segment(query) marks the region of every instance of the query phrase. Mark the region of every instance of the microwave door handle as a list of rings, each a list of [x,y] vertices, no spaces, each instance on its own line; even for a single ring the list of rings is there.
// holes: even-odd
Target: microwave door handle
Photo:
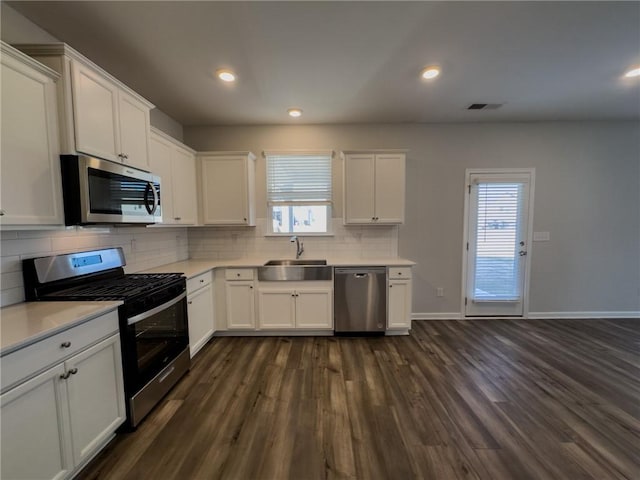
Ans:
[[[145,190],[144,197],[145,207],[147,211],[152,216],[156,211],[158,207],[159,203],[159,196],[157,190],[152,182],[148,182]],[[149,192],[153,193],[153,204],[151,207],[148,200]]]

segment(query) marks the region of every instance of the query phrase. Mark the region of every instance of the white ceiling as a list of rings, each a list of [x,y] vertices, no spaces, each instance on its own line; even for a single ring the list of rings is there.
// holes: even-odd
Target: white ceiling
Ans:
[[[623,72],[640,62],[640,2],[186,2],[71,2],[8,2],[12,7],[53,35],[77,49],[186,126],[236,124],[456,122],[606,119],[640,119],[640,78],[622,79]],[[418,78],[421,68],[432,63],[442,65],[442,75],[428,83]],[[235,85],[223,84],[212,75],[220,67],[231,67],[239,77]],[[505,103],[501,109],[492,111],[466,111],[467,105],[474,103]],[[303,117],[294,121],[286,115],[287,107],[302,107]]]

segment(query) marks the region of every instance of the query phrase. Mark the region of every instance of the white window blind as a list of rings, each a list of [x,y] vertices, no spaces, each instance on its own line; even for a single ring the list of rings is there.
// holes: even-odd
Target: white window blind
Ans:
[[[518,301],[521,297],[519,242],[520,223],[522,219],[523,183],[477,183],[477,217],[476,242],[475,277],[473,296],[474,301]]]
[[[330,205],[332,198],[331,153],[327,152],[326,154],[265,154],[267,167],[267,200],[269,206],[302,204],[309,205]]]

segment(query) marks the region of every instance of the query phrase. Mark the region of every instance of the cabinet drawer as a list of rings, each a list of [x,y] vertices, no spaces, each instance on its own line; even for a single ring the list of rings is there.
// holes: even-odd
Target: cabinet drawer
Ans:
[[[207,271],[194,277],[187,279],[187,294],[191,294],[197,290],[210,284],[211,282],[211,271]]]
[[[0,388],[3,392],[7,387],[15,384],[24,379],[82,350],[101,339],[111,335],[119,330],[118,312],[115,310],[108,313],[47,338],[4,356],[2,359]]]
[[[254,269],[242,268],[244,269],[226,269],[225,274],[225,280],[253,280],[254,276]]]
[[[411,278],[411,267],[389,267],[389,279],[407,279]]]

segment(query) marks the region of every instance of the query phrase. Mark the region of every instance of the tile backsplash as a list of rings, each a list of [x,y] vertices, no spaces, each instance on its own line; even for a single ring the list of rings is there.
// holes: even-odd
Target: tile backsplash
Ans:
[[[236,259],[245,256],[267,256],[275,258],[295,258],[295,245],[289,241],[290,236],[265,236],[267,219],[257,219],[257,227],[202,227],[189,230],[189,249],[190,257],[196,259]],[[298,235],[304,244],[304,258],[338,258],[353,257],[360,258],[383,257],[396,257],[398,250],[398,226],[343,226],[341,218],[334,218],[332,226],[333,236],[312,236]]]
[[[126,272],[130,273],[189,258],[187,228],[150,227],[117,227],[94,228],[69,227],[58,230],[0,231],[0,305],[3,306],[24,301],[24,295],[21,260],[27,258],[60,254],[109,247],[122,247],[127,261]]]
[[[122,247],[127,261],[126,272],[131,273],[190,258],[199,259],[235,259],[247,256],[267,256],[275,258],[295,258],[295,246],[289,241],[289,237],[264,236],[267,219],[258,219],[256,227],[200,227],[196,228],[150,227],[114,227],[94,228],[70,227],[58,230],[0,231],[0,307],[24,301],[24,294],[21,263],[22,259],[110,247]],[[299,236],[304,242],[304,258],[346,258],[396,257],[398,249],[398,226],[344,226],[341,219],[333,219],[333,236]]]

